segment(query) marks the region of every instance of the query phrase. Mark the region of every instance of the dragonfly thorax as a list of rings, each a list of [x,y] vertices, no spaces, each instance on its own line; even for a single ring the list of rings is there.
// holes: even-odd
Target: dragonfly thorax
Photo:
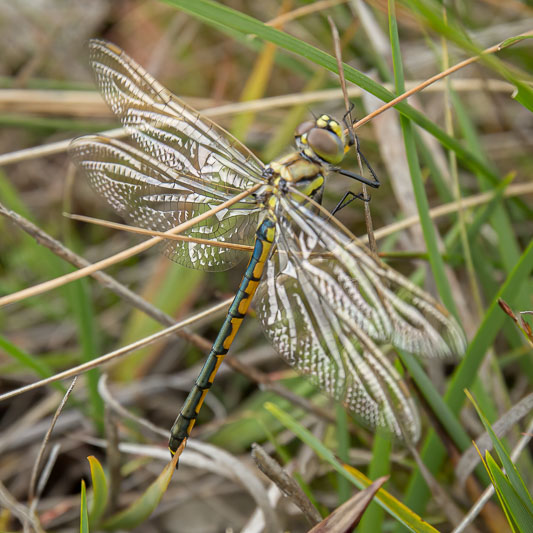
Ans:
[[[296,195],[295,198],[299,203],[310,197],[320,202],[321,194],[324,186],[325,176],[329,169],[329,165],[322,161],[316,161],[302,156],[301,152],[294,151],[270,163],[265,169],[264,176],[268,176],[268,184],[263,192],[264,193],[263,200],[264,205],[267,204],[272,207],[276,203],[276,198],[289,194]]]
[[[307,196],[320,202],[325,177],[331,169],[343,159],[346,147],[344,132],[339,122],[326,113],[312,121],[306,121],[299,125],[295,132],[295,139],[298,150],[276,159],[264,168],[262,176],[266,183],[255,195],[259,205],[267,205],[271,207],[275,204],[275,198],[288,193],[297,191],[300,204]]]
[[[311,160],[316,161],[324,162],[330,165],[335,165],[341,162],[344,157],[346,145],[344,133],[342,128],[339,122],[329,115],[324,114],[313,121],[307,121],[300,124],[295,131],[295,138],[297,146],[303,156]]]

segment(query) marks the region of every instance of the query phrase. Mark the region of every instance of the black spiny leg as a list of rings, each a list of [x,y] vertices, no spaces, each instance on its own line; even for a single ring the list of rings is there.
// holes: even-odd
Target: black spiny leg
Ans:
[[[335,216],[335,214],[355,200],[360,200],[364,202],[370,202],[371,198],[370,196],[366,196],[362,193],[355,193],[351,191],[347,191],[344,195],[335,208],[331,211],[331,215]]]
[[[361,160],[369,171],[373,179],[366,178],[356,173],[340,168],[333,168],[332,171],[360,182],[373,188],[379,188],[380,182],[375,172],[361,150],[359,140],[356,134],[353,132],[351,112],[355,104],[352,103],[350,108],[343,117],[343,121],[348,131],[348,146],[356,145],[356,150]],[[332,212],[333,215],[348,205],[353,201],[357,199],[361,200],[365,202],[369,202],[371,198],[361,193],[355,193],[349,190],[337,205]]]

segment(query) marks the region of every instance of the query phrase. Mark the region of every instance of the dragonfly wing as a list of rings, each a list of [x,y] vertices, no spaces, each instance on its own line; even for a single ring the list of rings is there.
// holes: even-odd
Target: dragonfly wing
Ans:
[[[102,95],[112,110],[122,121],[142,150],[171,168],[211,182],[212,186],[233,194],[241,192],[262,181],[263,164],[243,145],[226,131],[198,113],[164,87],[118,47],[105,41],[91,40],[89,44],[91,64]]]
[[[299,267],[292,272],[278,268],[284,252],[280,250],[267,265],[266,277],[258,289],[257,312],[267,336],[283,358],[300,373],[306,375],[321,389],[336,400],[341,401],[345,406],[370,427],[384,429],[400,439],[415,442],[419,439],[420,425],[417,411],[406,387],[389,361],[372,340],[354,331],[354,322],[343,320],[332,307],[332,294],[326,294],[315,287],[307,272]]]
[[[191,175],[182,170],[172,169],[139,150],[119,141],[100,136],[87,136],[73,140],[69,152],[77,167],[83,169],[93,189],[114,209],[122,216],[131,222],[142,227],[159,231],[166,231],[230,199],[234,191],[222,190],[209,180],[198,179],[198,175]],[[246,198],[240,202],[212,216],[182,233],[189,237],[252,245],[257,224],[257,206],[253,198]],[[247,256],[247,252],[233,249],[190,242],[169,240],[165,243],[164,252],[169,258],[182,265],[208,271],[223,270],[230,268]]]
[[[464,332],[455,319],[439,302],[399,273],[378,259],[355,237],[346,233],[332,221],[322,218],[286,195],[279,200],[284,213],[290,213],[290,219],[285,216],[278,217],[280,226],[279,237],[280,243],[286,234],[287,256],[301,269],[307,267],[306,258],[310,266],[320,265],[330,271],[330,276],[322,281],[322,291],[340,289],[334,304],[335,309],[347,319],[353,320],[358,328],[374,341],[380,343],[389,343],[398,348],[426,358],[448,358],[464,354],[466,346]],[[313,276],[314,284],[320,280]]]
[[[400,438],[416,442],[420,428],[417,412],[405,386],[383,352],[387,346],[394,346],[426,357],[441,357],[464,353],[465,341],[462,331],[454,319],[433,299],[398,273],[372,257],[362,244],[349,238],[333,224],[286,196],[280,196],[277,235],[277,253],[267,266],[266,277],[257,291],[260,299],[258,312],[265,331],[282,356],[302,373],[309,374],[324,391],[343,402],[370,425],[385,428]]]

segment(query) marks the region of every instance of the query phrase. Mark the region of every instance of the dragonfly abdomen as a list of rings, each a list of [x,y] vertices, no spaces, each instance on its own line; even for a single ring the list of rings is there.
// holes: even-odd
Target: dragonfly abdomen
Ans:
[[[171,436],[169,442],[169,449],[173,455],[185,439],[189,437],[206,396],[215,378],[216,374],[238,331],[258,286],[274,240],[275,232],[275,221],[268,215],[257,229],[254,249],[236,295],[210,352],[171,430]]]

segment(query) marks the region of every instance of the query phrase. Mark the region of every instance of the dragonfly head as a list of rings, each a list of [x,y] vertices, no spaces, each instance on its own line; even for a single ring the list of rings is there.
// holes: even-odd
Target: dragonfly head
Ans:
[[[330,115],[324,114],[313,121],[307,121],[300,124],[295,131],[295,140],[298,148],[303,154],[311,159],[320,161],[333,165],[340,163],[344,157],[345,151],[345,136],[341,124]]]

